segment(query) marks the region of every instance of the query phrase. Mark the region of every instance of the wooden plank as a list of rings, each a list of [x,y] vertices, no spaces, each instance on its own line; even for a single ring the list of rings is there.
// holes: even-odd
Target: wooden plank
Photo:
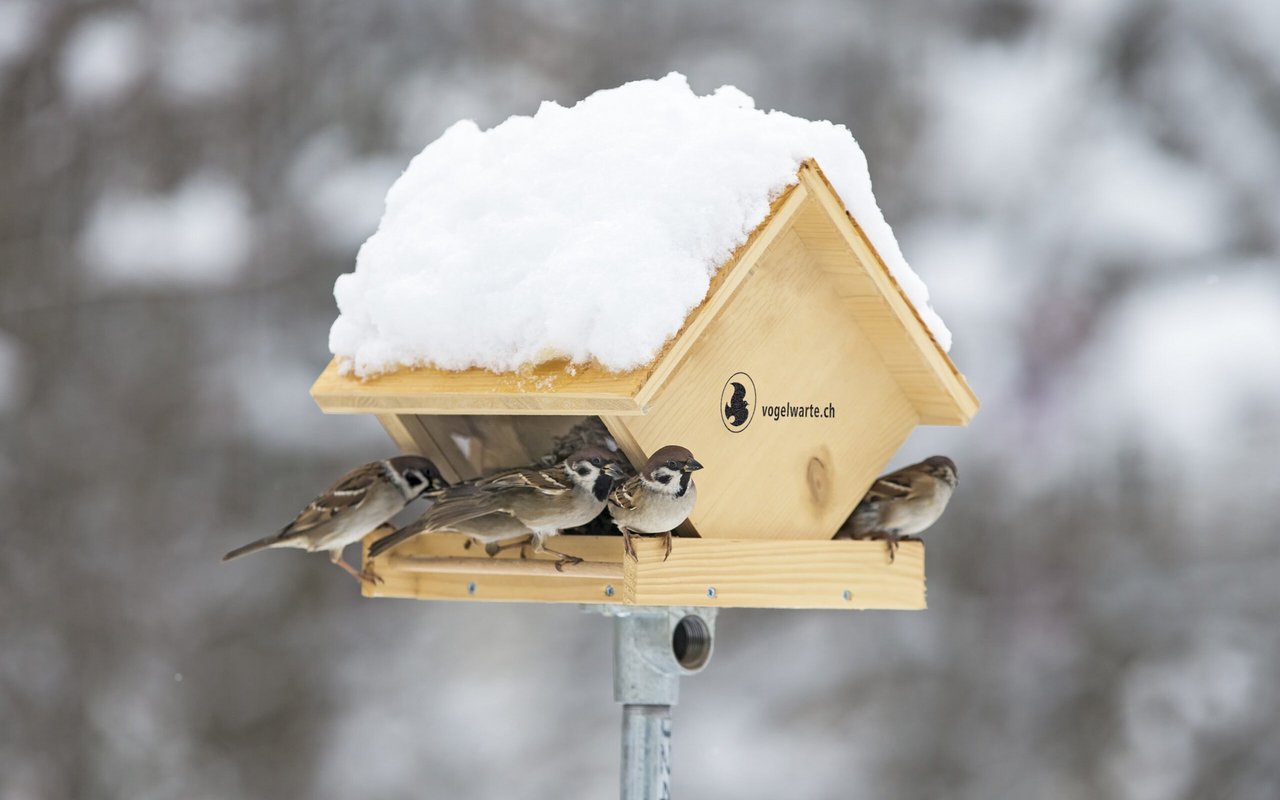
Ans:
[[[830,539],[919,421],[917,412],[883,362],[875,343],[850,317],[832,283],[794,231],[780,233],[751,266],[740,287],[709,324],[645,416],[602,417],[633,464],[662,446],[676,443],[688,447],[706,468],[695,475],[699,500],[689,521],[702,537],[721,539]],[[733,432],[724,425],[722,396],[729,379],[740,371],[750,376],[755,414],[745,428]],[[835,418],[769,418],[762,412],[765,406],[832,406]]]
[[[614,374],[597,365],[582,365],[570,369],[566,361],[550,361],[516,373],[495,373],[479,369],[448,371],[430,368],[406,369],[365,380],[341,373],[337,359],[333,359],[311,388],[311,396],[325,413],[474,414],[642,414],[642,408],[635,398],[648,375],[646,370]]]
[[[637,542],[637,562],[629,563],[625,582],[626,602],[641,605],[702,605],[730,607],[878,609],[918,610],[926,608],[923,545],[918,542],[902,543],[894,563],[889,563],[884,544],[876,541],[754,541],[677,539],[670,557],[664,562],[662,541],[647,539]]]
[[[653,538],[637,539],[637,560],[624,560],[620,536],[569,536],[552,538],[549,546],[587,559],[586,565],[566,565],[562,574],[554,568],[554,555],[533,553],[526,561],[513,549],[488,560],[475,547],[465,548],[465,537],[455,534],[433,534],[415,538],[375,560],[373,566],[385,582],[364,587],[364,596],[424,599],[542,602],[611,603],[646,605],[711,605],[722,607],[828,608],[835,609],[925,609],[924,548],[919,542],[903,543],[892,565],[880,541],[768,541],[675,539],[670,559],[663,561],[663,542]],[[367,536],[365,546],[378,537],[380,533]]]
[[[798,175],[814,200],[795,219],[795,230],[823,269],[833,276],[837,290],[859,324],[879,349],[885,363],[915,406],[923,424],[966,425],[977,412],[978,400],[946,352],[942,350],[856,220],[850,215],[815,161],[808,161]]]
[[[529,553],[529,560],[542,565],[531,568],[521,567],[519,549],[504,551],[490,561],[511,564],[508,572],[502,566],[468,570],[464,568],[486,558],[482,549],[466,546],[467,538],[459,534],[442,533],[418,536],[371,561],[385,583],[364,586],[363,594],[368,597],[397,597],[421,599],[593,603],[618,602],[621,596],[622,537],[560,536],[548,541],[550,547],[587,560],[587,565],[566,565],[562,574],[554,569],[555,555]],[[432,558],[458,559],[465,567],[458,569],[430,569]],[[363,549],[367,556],[367,546],[386,532],[380,531],[365,537]],[[600,577],[604,568],[618,578]]]
[[[557,561],[529,558],[524,559],[504,558],[437,556],[420,556],[389,554],[384,559],[389,571],[428,574],[458,573],[491,576],[495,575],[521,577],[532,576],[555,576],[566,574],[575,577],[587,577],[605,579],[620,583],[623,578],[623,566],[620,562],[586,561],[561,565]]]

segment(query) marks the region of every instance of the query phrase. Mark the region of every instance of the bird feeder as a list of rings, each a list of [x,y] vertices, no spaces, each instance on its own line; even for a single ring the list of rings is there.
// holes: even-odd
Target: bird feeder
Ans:
[[[510,373],[408,369],[366,380],[343,374],[335,360],[314,383],[311,395],[326,413],[374,413],[401,450],[431,457],[451,481],[532,463],[550,450],[554,439],[588,417],[598,417],[634,466],[664,444],[686,445],[707,468],[697,473],[698,505],[667,559],[658,540],[637,539],[637,559],[625,558],[620,536],[561,536],[552,547],[585,560],[558,572],[552,561],[508,551],[490,559],[458,534],[422,535],[378,558],[374,566],[385,582],[364,587],[366,596],[661,606],[919,609],[925,607],[924,548],[919,542],[905,543],[891,564],[881,542],[830,539],[917,425],[967,425],[979,402],[814,161],[803,163],[794,183],[772,201],[770,214],[717,272],[703,302],[688,315],[681,329],[649,364],[624,374],[555,360]]]

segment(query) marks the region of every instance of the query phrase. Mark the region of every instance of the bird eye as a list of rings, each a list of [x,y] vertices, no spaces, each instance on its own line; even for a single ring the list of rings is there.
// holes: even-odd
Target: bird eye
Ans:
[[[601,457],[593,457],[590,462],[595,466],[599,467],[602,463]]]
[[[665,467],[671,470],[679,470],[679,465],[676,461],[673,460],[666,462]]]

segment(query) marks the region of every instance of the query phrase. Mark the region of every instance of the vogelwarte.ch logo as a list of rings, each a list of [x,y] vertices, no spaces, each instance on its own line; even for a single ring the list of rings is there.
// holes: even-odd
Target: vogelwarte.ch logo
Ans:
[[[757,415],[757,411],[766,418],[774,422],[797,419],[819,419],[832,420],[836,418],[836,408],[833,402],[820,403],[808,402],[797,403],[786,401],[772,404],[759,402],[756,384],[746,372],[736,372],[727,380],[722,390],[720,400],[722,422],[731,433],[742,432]]]
[[[720,399],[722,420],[729,431],[735,433],[743,430],[749,425],[755,414],[757,399],[755,385],[749,375],[743,372],[739,372],[732,375],[725,384]]]

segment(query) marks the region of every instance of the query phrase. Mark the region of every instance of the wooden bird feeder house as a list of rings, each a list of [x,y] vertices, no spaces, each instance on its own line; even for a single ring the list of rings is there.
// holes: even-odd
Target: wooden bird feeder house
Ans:
[[[907,542],[891,564],[881,542],[830,539],[917,424],[967,425],[979,402],[814,162],[801,166],[795,183],[773,200],[770,214],[716,274],[705,298],[652,362],[627,374],[551,361],[516,373],[412,369],[364,380],[344,375],[332,362],[312,387],[313,398],[326,413],[374,413],[401,450],[430,456],[451,481],[534,462],[550,450],[553,440],[587,417],[599,417],[633,465],[666,443],[686,445],[707,468],[697,473],[698,503],[687,525],[697,537],[677,538],[667,560],[660,540],[637,539],[638,559],[624,558],[620,536],[562,536],[551,546],[586,560],[557,572],[552,561],[508,551],[491,560],[457,533],[420,536],[378,558],[375,567],[386,582],[364,588],[368,596],[657,605],[917,609],[925,607],[924,545]]]

